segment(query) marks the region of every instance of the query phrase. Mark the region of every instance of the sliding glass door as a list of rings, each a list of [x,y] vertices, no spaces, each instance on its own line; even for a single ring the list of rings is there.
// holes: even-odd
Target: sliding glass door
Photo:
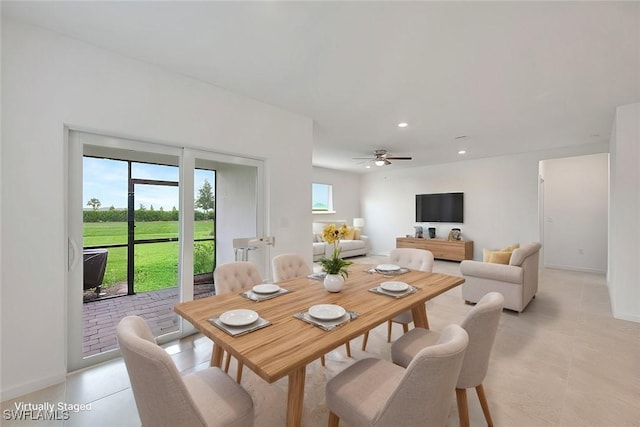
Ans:
[[[174,314],[173,307],[177,302],[212,295],[214,291],[213,273],[216,263],[233,261],[232,238],[264,234],[263,164],[256,160],[70,130],[68,136],[69,191],[68,226],[69,241],[68,298],[68,370],[74,370],[118,356],[115,328],[122,316],[134,314],[144,317],[160,343],[194,332],[191,326]],[[265,257],[256,261],[265,268],[268,261]]]

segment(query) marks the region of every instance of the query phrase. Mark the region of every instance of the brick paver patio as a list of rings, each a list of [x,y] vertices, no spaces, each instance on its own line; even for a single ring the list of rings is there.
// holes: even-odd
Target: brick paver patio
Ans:
[[[173,311],[173,307],[178,301],[178,287],[174,287],[161,290],[135,294],[83,303],[83,318],[84,322],[83,341],[83,357],[85,357],[116,348],[118,347],[115,335],[116,324],[124,317],[130,315],[139,315],[147,321],[155,336],[164,334],[178,330],[178,317]],[[194,298],[197,299],[214,294],[212,284],[194,286]]]

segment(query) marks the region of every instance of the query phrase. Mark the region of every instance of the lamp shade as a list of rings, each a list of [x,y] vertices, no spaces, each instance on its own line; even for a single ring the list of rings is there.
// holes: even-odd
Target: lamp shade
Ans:
[[[364,218],[354,218],[353,221],[353,226],[359,228],[365,227],[364,226]]]

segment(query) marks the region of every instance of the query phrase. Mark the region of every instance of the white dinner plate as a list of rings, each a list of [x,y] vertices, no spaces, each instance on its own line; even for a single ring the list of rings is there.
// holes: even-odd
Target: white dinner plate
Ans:
[[[409,287],[409,285],[403,282],[395,281],[389,281],[387,282],[383,282],[380,286],[383,290],[393,292],[399,292],[406,291]]]
[[[376,270],[381,271],[397,271],[401,269],[401,267],[397,265],[391,264],[381,264],[376,267]]]
[[[253,323],[258,320],[259,316],[255,311],[246,309],[236,309],[225,312],[221,314],[219,318],[221,322],[227,325],[232,326],[245,326]]]
[[[279,291],[281,287],[275,284],[259,284],[252,287],[253,292],[261,294],[271,294]]]
[[[345,315],[346,311],[344,308],[338,305],[330,304],[318,304],[320,305],[315,305],[309,308],[308,312],[311,316],[320,320],[334,320],[340,318]]]

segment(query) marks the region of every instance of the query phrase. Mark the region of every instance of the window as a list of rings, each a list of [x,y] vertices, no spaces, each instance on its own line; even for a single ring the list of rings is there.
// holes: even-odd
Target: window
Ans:
[[[332,185],[326,184],[312,183],[312,213],[333,213]]]

